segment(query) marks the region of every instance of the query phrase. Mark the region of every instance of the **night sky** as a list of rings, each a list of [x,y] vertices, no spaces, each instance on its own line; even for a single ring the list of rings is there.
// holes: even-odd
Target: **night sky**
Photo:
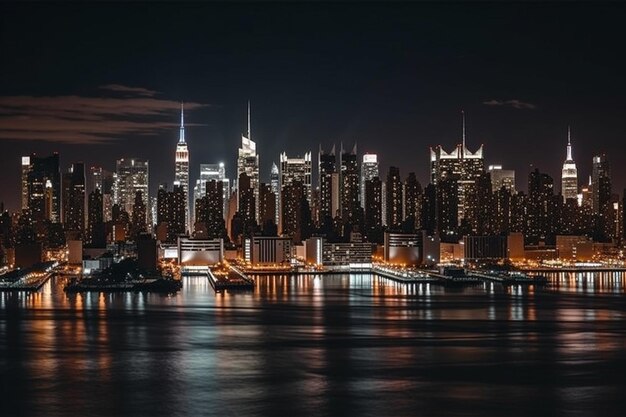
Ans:
[[[624,52],[626,8],[624,4],[530,3],[504,4],[363,4],[359,3],[265,4],[20,4],[0,4],[0,198],[12,211],[19,207],[20,155],[60,152],[63,169],[76,160],[113,170],[117,158],[134,156],[149,159],[152,191],[161,182],[171,182],[174,174],[174,150],[178,135],[179,101],[186,102],[186,137],[190,147],[192,185],[202,163],[226,162],[228,175],[233,178],[236,153],[246,121],[246,100],[252,100],[252,134],[259,147],[262,179],[268,179],[270,166],[282,150],[294,156],[342,141],[348,149],[357,141],[359,152],[378,152],[383,176],[390,165],[400,166],[402,177],[414,170],[423,185],[428,181],[429,146],[440,144],[450,150],[461,138],[461,108],[467,113],[467,144],[472,151],[484,142],[486,162],[517,170],[517,187],[525,191],[528,172],[534,166],[560,180],[560,171],[565,155],[567,124],[571,124],[575,158],[581,180],[590,174],[592,154],[606,151],[613,166],[614,191],[620,192],[626,185],[624,141],[626,137],[626,60]]]

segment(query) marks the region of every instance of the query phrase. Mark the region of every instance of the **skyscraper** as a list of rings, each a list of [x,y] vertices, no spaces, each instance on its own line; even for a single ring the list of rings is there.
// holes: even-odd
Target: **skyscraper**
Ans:
[[[251,139],[251,124],[250,103],[248,100],[247,127],[247,134],[241,137],[242,142],[241,146],[238,150],[237,169],[237,178],[241,178],[241,174],[246,174],[250,183],[250,187],[253,191],[254,202],[258,205],[254,208],[255,216],[258,211],[259,177],[259,156],[257,153],[256,143]],[[237,198],[241,199],[241,188],[239,183],[237,187],[238,191]],[[249,192],[245,188],[244,192]],[[240,202],[237,206],[241,206]]]
[[[212,181],[213,180],[222,182],[222,186],[221,188],[223,193],[222,198],[223,204],[222,213],[226,217],[228,200],[230,196],[230,180],[226,176],[224,163],[221,162],[217,164],[200,164],[200,174],[199,178],[196,182],[196,185],[194,189],[194,200],[204,197],[207,193],[206,185],[208,181]]]
[[[28,209],[30,210],[34,220],[48,220],[54,223],[61,222],[61,178],[59,166],[59,154],[55,153],[48,157],[38,157],[33,153],[28,159],[30,164],[28,169],[27,178]],[[26,169],[22,164],[22,175]],[[21,158],[24,164],[27,161],[23,158]]]
[[[116,161],[116,171],[114,175],[114,179],[113,202],[127,213],[132,213],[136,192],[140,190],[145,208],[149,206],[149,164],[147,160],[135,158],[124,158]]]
[[[381,242],[382,234],[382,183],[379,177],[377,175],[376,177],[369,179],[365,182],[365,192],[364,197],[365,205],[364,210],[365,220],[364,224],[366,234],[370,242]]]
[[[491,177],[492,188],[492,192],[496,193],[498,191],[503,187],[509,191],[510,193],[514,193],[516,191],[515,182],[515,170],[506,170],[502,168],[502,165],[491,165],[488,167],[488,171]]]
[[[102,199],[104,222],[110,221],[112,217],[112,213],[113,197],[112,193],[113,185],[113,173],[110,172],[98,166],[92,166],[90,169],[89,179],[87,182],[87,192],[90,193],[96,189],[100,190],[100,192]]]
[[[436,186],[444,177],[455,175],[458,188],[458,202],[457,225],[466,215],[466,201],[475,188],[476,181],[484,171],[483,146],[481,145],[476,152],[470,152],[466,145],[465,115],[462,112],[462,143],[457,145],[454,151],[447,153],[440,145],[433,149],[431,147],[431,182]]]
[[[415,173],[411,171],[404,182],[404,189],[403,196],[404,200],[403,209],[404,220],[408,220],[412,224],[414,229],[421,229],[421,217],[423,193],[421,185],[417,179]]]
[[[361,167],[360,188],[361,198],[360,198],[362,207],[365,207],[365,185],[367,181],[376,177],[379,177],[379,166],[377,156],[377,154],[371,154],[367,153],[363,155]]]
[[[600,214],[610,199],[611,191],[611,185],[610,164],[605,154],[593,156],[593,159],[591,184],[592,198],[592,206],[594,214]]]
[[[179,138],[176,148],[175,159],[175,177],[174,181],[180,185],[185,195],[185,217],[189,222],[189,197],[190,199],[189,190],[189,152],[187,144],[185,140],[184,119],[184,112],[183,105],[181,102],[181,116]],[[187,224],[184,226],[189,230],[189,225]]]
[[[86,201],[85,186],[85,171],[83,163],[73,163],[63,177],[62,181],[63,185],[62,197],[63,203],[63,222],[66,230],[83,233],[85,221],[85,205]]]
[[[311,152],[305,153],[303,157],[288,157],[286,153],[284,152],[280,154],[280,184],[281,188],[295,181],[301,182],[305,189],[305,195],[310,205],[311,201],[311,181],[312,175]]]
[[[550,240],[555,224],[553,204],[554,188],[554,180],[547,174],[541,173],[536,169],[529,174],[528,191],[528,204],[526,216],[527,221],[526,236],[529,243],[536,244],[543,240]]]
[[[386,184],[387,202],[387,226],[391,229],[398,229],[404,220],[403,213],[403,187],[401,178],[399,168],[395,167],[390,167],[388,172]]]
[[[88,244],[94,247],[104,247],[106,244],[104,219],[103,216],[103,202],[101,190],[99,188],[95,188],[89,195],[88,200],[87,233],[86,240]]]
[[[278,167],[273,161],[270,174],[270,184],[271,192],[274,193],[275,198],[275,202],[274,206],[275,210],[275,225],[278,225],[280,221],[280,176]]]
[[[335,209],[338,204],[333,204],[333,199],[336,199],[335,195],[338,195],[337,184],[335,185],[333,179],[333,175],[337,174],[336,165],[335,145],[334,144],[330,153],[325,153],[320,146],[318,157],[318,168],[319,178],[318,176],[320,194],[319,215],[320,224],[326,222],[330,219],[334,218],[336,214]]]
[[[356,142],[351,152],[345,151],[342,145],[340,179],[341,193],[341,202],[342,218],[345,223],[358,224],[360,218],[359,214],[363,212],[359,201],[360,185],[360,175],[358,167],[357,150]]]
[[[564,201],[570,199],[577,200],[578,188],[577,168],[572,156],[571,135],[569,126],[568,128],[568,141],[566,155],[566,159],[563,165],[562,172],[561,191]]]
[[[30,161],[30,156],[23,156],[21,159],[21,209],[24,210],[28,208],[28,203],[29,193],[28,186],[29,188],[28,176],[31,168]]]

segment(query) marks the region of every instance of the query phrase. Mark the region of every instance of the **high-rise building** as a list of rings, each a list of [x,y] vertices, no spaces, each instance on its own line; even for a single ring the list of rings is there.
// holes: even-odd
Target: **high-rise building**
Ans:
[[[137,191],[141,192],[144,206],[148,208],[149,202],[149,164],[147,160],[135,158],[125,158],[116,161],[116,170],[114,177],[113,204],[116,204],[127,213],[132,213],[133,205]]]
[[[404,187],[403,196],[404,200],[403,207],[403,214],[404,220],[407,220],[412,223],[414,229],[421,229],[421,217],[423,193],[421,185],[417,179],[415,173],[411,171],[404,182]]]
[[[260,183],[260,191],[259,195],[261,200],[259,205],[260,213],[259,217],[261,222],[260,226],[261,226],[265,235],[268,231],[264,229],[270,226],[274,229],[278,227],[275,220],[276,210],[276,196],[272,190],[272,184]]]
[[[101,191],[99,188],[95,188],[89,193],[88,200],[87,231],[86,243],[94,247],[104,247],[106,244],[105,227],[103,213],[104,215],[103,204],[103,200]]]
[[[277,165],[273,161],[270,173],[270,185],[271,191],[275,197],[275,202],[274,206],[275,210],[275,225],[278,225],[280,221],[280,175],[279,170]]]
[[[541,173],[536,169],[529,174],[527,210],[526,217],[527,221],[526,238],[529,243],[536,244],[540,241],[550,240],[555,225],[553,201],[554,193],[554,180],[547,174]]]
[[[338,194],[338,179],[336,165],[335,145],[329,153],[325,153],[320,146],[318,157],[319,188],[320,192],[319,215],[320,223],[323,223],[335,217],[336,213],[337,202],[333,203],[337,198]],[[333,182],[333,174],[337,178]]]
[[[456,180],[458,188],[458,203],[457,224],[460,224],[461,220],[466,217],[466,201],[472,192],[477,179],[484,171],[483,146],[481,145],[476,152],[469,151],[466,145],[465,117],[463,112],[462,143],[457,145],[454,151],[447,153],[440,145],[435,148],[430,150],[431,162],[431,182],[436,186],[443,179],[449,176],[456,176]]]
[[[280,154],[280,184],[281,188],[295,181],[301,182],[305,189],[305,195],[310,205],[311,203],[311,181],[312,175],[311,152],[305,153],[303,157],[288,157],[286,153],[284,152]]]
[[[576,200],[578,193],[578,185],[577,168],[572,156],[572,150],[570,129],[568,126],[568,141],[566,155],[566,159],[563,165],[562,172],[561,191],[564,202],[569,199]]]
[[[388,172],[386,184],[387,204],[387,226],[391,229],[398,229],[404,220],[403,211],[403,186],[398,167],[390,167]]]
[[[256,143],[251,139],[251,128],[250,103],[248,100],[247,134],[241,137],[242,142],[241,146],[238,150],[237,171],[237,178],[240,178],[241,174],[246,174],[249,180],[251,188],[253,192],[253,198],[256,204],[258,204],[259,184],[259,156],[257,153]],[[241,199],[241,187],[238,183],[238,199]],[[258,205],[254,208],[255,216],[258,212]],[[247,193],[247,188],[243,191]],[[237,206],[241,206],[240,201]]]
[[[365,209],[365,185],[367,181],[379,176],[379,165],[378,161],[377,154],[371,154],[367,153],[363,155],[361,166],[360,188],[361,198],[361,204]]]
[[[289,236],[296,242],[300,242],[310,237],[311,218],[309,205],[306,196],[306,188],[302,182],[295,180],[282,187],[281,194],[281,231],[282,235]]]
[[[31,168],[30,156],[23,156],[21,159],[21,209],[24,210],[28,208],[29,188],[28,176]]]
[[[221,162],[217,164],[200,164],[200,174],[199,178],[196,182],[196,185],[194,189],[194,200],[204,197],[206,194],[206,186],[207,182],[213,180],[222,182],[222,192],[223,190],[222,200],[224,204],[221,212],[226,216],[228,207],[227,206],[230,195],[230,180],[226,178],[225,169],[225,164]]]
[[[87,192],[91,193],[94,189],[99,189],[102,196],[103,211],[104,221],[106,222],[112,220],[113,190],[113,173],[106,170],[101,167],[93,166],[90,169],[89,179],[87,182]]]
[[[85,189],[85,181],[86,183],[84,163],[73,163],[63,177],[62,181],[63,183],[63,221],[65,230],[84,233],[86,196]]]
[[[147,228],[148,222],[147,214],[148,208],[143,198],[141,191],[136,191],[135,197],[132,209],[131,216],[131,236],[133,240],[136,240],[140,234],[145,232]]]
[[[186,195],[182,186],[175,181],[172,193],[168,193],[168,223],[168,241],[175,242],[180,235],[184,235],[186,231],[187,221],[185,216],[186,214]]]
[[[181,102],[181,117],[179,135],[179,139],[176,147],[175,158],[175,176],[174,181],[179,184],[184,192],[186,204],[185,205],[185,217],[189,222],[189,201],[190,197],[189,190],[189,153],[188,146],[185,140],[184,119],[184,112],[183,105]],[[190,228],[188,224],[184,225],[188,229]]]
[[[365,190],[364,197],[365,205],[364,210],[365,222],[364,222],[366,234],[370,242],[375,242],[380,243],[382,238],[382,183],[379,177],[377,175],[376,177],[369,179],[365,182]]]
[[[441,240],[445,242],[457,242],[459,237],[458,209],[459,201],[458,192],[459,194],[458,177],[457,173],[440,178],[436,187],[436,205],[437,227]]]
[[[340,180],[341,192],[341,202],[342,218],[345,223],[358,224],[361,217],[362,209],[359,202],[360,186],[360,176],[357,155],[357,149],[356,142],[351,152],[344,150],[342,145],[341,158]]]
[[[220,238],[224,236],[225,228],[225,224],[223,212],[223,181],[214,179],[209,181],[205,184],[206,188],[206,195],[201,198],[196,200],[196,224],[199,223],[206,228],[207,236],[205,237],[211,239]]]
[[[488,167],[488,171],[491,177],[492,191],[494,194],[498,191],[503,187],[511,193],[513,193],[516,191],[515,182],[515,170],[506,170],[502,168],[502,165],[491,165]]]
[[[610,199],[611,191],[611,183],[610,164],[605,154],[593,156],[591,184],[592,200],[592,206],[594,214],[600,214]]]
[[[27,158],[30,164],[28,169],[27,178],[27,192],[28,208],[32,215],[34,220],[48,220],[54,223],[59,223],[61,220],[61,178],[59,166],[59,154],[55,153],[48,157],[38,157],[34,154]],[[22,176],[27,168],[22,164]],[[26,161],[23,157],[21,162],[25,163]]]
[[[255,190],[254,186],[252,182],[252,178],[244,172],[239,175],[238,184],[238,192],[239,196],[238,201],[238,213],[245,225],[253,225],[256,221],[257,218],[256,213],[256,200],[254,192]]]

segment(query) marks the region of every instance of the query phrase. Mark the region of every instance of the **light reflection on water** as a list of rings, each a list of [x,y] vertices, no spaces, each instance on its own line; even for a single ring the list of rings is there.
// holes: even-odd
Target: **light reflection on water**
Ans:
[[[3,394],[0,415],[251,415],[479,415],[483,416],[562,415],[625,415],[624,398],[626,358],[624,273],[550,274],[551,286],[544,288],[487,284],[465,288],[445,288],[428,284],[402,284],[368,274],[293,277],[285,275],[258,277],[254,293],[214,293],[206,278],[187,277],[181,292],[170,296],[136,293],[66,295],[62,292],[63,277],[49,281],[38,294],[0,293],[0,365]]]

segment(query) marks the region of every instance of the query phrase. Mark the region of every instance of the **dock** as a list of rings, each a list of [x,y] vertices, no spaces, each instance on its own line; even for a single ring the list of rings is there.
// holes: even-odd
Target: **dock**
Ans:
[[[19,291],[34,292],[39,290],[54,274],[54,268],[59,264],[55,262],[50,262],[44,262],[29,268],[22,269],[18,269],[5,273],[0,276],[0,291],[8,292]]]
[[[238,290],[249,291],[253,290],[255,285],[254,281],[236,267],[231,266],[226,270],[216,270],[214,271],[209,268],[207,271],[207,277],[215,292],[221,292],[225,290]]]

